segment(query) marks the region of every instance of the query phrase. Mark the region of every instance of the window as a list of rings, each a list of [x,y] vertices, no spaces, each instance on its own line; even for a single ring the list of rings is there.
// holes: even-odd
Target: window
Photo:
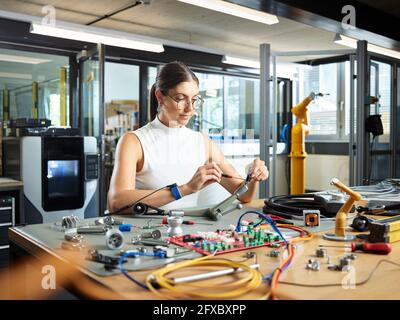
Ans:
[[[339,132],[338,128],[339,124],[338,119],[341,119],[338,115],[338,104],[339,100],[338,95],[338,91],[339,63],[333,63],[327,64],[313,66],[309,69],[300,69],[299,84],[299,103],[312,92],[325,94],[323,97],[317,97],[308,107],[310,119],[310,138],[317,136],[321,139],[328,138],[339,138]]]
[[[69,61],[69,57],[46,54],[29,52],[16,50],[0,49],[0,89],[2,97],[2,109],[7,108],[9,112],[9,118],[20,118],[25,117],[30,118],[37,117],[50,119],[53,125],[57,126],[64,125],[69,125],[69,78],[68,80]],[[37,102],[37,114],[34,114],[32,106],[35,101]],[[3,105],[5,101],[8,105]]]
[[[381,114],[382,124],[383,122],[384,136],[385,137],[381,137],[388,142],[390,131],[391,88],[391,67],[389,64],[372,60],[371,59],[370,86],[370,92],[371,96],[375,96],[379,98],[378,104],[372,104],[370,110],[370,114]]]
[[[199,115],[199,128],[211,136],[218,136],[221,134],[224,127],[224,112],[223,108],[224,104],[224,87],[223,76],[203,73],[195,73],[199,80],[200,93],[204,99],[204,103],[201,111]]]
[[[229,76],[201,73],[197,73],[200,83],[200,92],[205,101],[200,114],[200,129],[216,139],[225,137],[236,138],[245,138],[250,136],[252,138],[259,135],[259,87],[259,80],[240,77]]]
[[[259,135],[259,118],[260,114],[259,91],[259,80],[248,79],[237,77],[225,77],[225,88],[227,88],[226,109],[226,128],[233,130],[230,136],[246,138],[250,136]]]

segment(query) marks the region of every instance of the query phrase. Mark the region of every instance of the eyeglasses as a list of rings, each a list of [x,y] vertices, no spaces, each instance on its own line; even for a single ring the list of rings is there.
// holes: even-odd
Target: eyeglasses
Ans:
[[[191,106],[194,110],[198,110],[203,105],[204,101],[202,97],[200,95],[196,96],[195,96],[190,102],[188,98],[176,99],[166,94],[169,98],[176,102],[178,111],[179,110],[184,110],[187,106],[191,105]]]

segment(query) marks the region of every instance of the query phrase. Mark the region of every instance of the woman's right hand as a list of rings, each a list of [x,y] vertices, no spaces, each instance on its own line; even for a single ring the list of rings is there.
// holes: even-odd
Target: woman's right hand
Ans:
[[[216,182],[220,183],[222,171],[216,163],[213,162],[202,166],[198,168],[196,172],[189,182],[186,184],[190,191],[194,193],[198,191],[212,183]]]

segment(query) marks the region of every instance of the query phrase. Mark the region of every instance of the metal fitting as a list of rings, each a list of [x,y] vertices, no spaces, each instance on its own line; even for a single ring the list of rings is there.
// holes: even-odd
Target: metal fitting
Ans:
[[[326,249],[318,248],[317,248],[315,252],[315,256],[319,258],[323,258],[327,257],[327,251]]]
[[[357,259],[357,255],[353,253],[348,253],[350,254],[347,254],[343,257],[346,258],[347,258],[351,260],[355,260]]]
[[[280,256],[280,251],[278,250],[271,250],[271,251],[266,254],[266,255],[270,257],[277,258]]]
[[[65,250],[74,251],[81,251],[81,250],[86,247],[81,243],[80,242],[78,243],[63,241],[61,245],[61,248]]]
[[[114,250],[115,249],[119,249],[123,247],[124,243],[124,237],[120,230],[115,229],[111,229],[107,231],[105,235],[105,241],[107,248]]]
[[[314,271],[319,271],[320,269],[320,263],[319,261],[314,259],[310,259],[307,264],[306,266],[306,270],[307,269]]]
[[[244,257],[248,259],[255,257],[257,255],[256,252],[246,252]]]
[[[156,229],[151,232],[142,233],[140,236],[142,239],[150,239],[148,238],[154,239],[156,240],[161,238],[161,231]]]
[[[70,242],[77,243],[81,243],[83,239],[83,236],[79,234],[70,234],[66,233],[64,236],[65,240],[69,241]]]

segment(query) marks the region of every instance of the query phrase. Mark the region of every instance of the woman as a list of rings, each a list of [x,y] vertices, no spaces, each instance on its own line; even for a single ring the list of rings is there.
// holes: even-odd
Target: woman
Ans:
[[[196,110],[201,107],[202,100],[199,94],[199,80],[187,66],[179,62],[172,62],[163,66],[158,73],[156,81],[151,90],[150,105],[158,112],[153,121],[136,131],[125,134],[120,140],[117,146],[114,170],[112,175],[108,197],[109,212],[114,212],[129,205],[160,188],[174,184],[170,187],[159,191],[151,195],[144,200],[146,204],[164,209],[173,209],[194,207],[198,205],[197,200],[198,192],[214,182],[219,183],[232,194],[243,182],[238,179],[231,179],[222,177],[222,173],[235,177],[240,176],[233,166],[226,161],[223,154],[207,136],[189,129],[186,125]],[[255,159],[251,165],[251,179],[247,193],[241,194],[240,201],[249,202],[254,197],[258,182],[268,178],[268,171],[262,160]]]

